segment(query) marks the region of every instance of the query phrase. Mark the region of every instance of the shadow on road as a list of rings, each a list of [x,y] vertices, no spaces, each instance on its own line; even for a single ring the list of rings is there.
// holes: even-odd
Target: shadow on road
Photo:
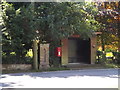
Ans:
[[[16,83],[11,82],[9,83],[0,83],[0,86],[3,87],[10,87],[14,84]]]
[[[114,78],[118,78],[118,69],[93,69],[91,70],[76,70],[62,71],[58,71],[46,72],[42,72],[28,73],[23,73],[9,74],[7,75],[14,76],[22,76],[27,75],[32,77],[36,77],[49,78],[54,77],[63,78],[67,78],[73,76],[92,76],[105,77]],[[5,78],[5,76],[4,76],[0,78]]]

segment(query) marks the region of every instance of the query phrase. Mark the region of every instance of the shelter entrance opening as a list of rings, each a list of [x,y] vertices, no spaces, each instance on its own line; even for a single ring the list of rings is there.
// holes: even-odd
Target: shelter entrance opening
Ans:
[[[91,59],[91,48],[90,39],[86,40],[80,39],[81,38],[76,38],[70,37],[72,38],[68,38],[68,63],[83,63],[90,64],[91,62],[90,63]]]

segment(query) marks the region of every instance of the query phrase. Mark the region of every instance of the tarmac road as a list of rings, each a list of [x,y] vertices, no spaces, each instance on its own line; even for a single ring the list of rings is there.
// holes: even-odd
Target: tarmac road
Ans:
[[[82,70],[73,70],[63,71],[45,72],[28,73],[24,73],[8,74],[2,74],[0,77],[1,78],[0,81],[1,88],[118,88],[118,69],[86,69]]]

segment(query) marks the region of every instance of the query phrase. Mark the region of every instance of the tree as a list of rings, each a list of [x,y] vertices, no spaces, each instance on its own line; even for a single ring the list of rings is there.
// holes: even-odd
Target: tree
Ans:
[[[39,40],[41,44],[42,43],[45,41],[50,43],[54,41],[58,41],[62,39],[63,38],[68,37],[74,34],[79,34],[84,38],[88,38],[92,36],[93,32],[97,30],[99,25],[97,21],[95,20],[94,15],[96,14],[97,10],[97,8],[92,5],[94,4],[88,3],[79,3],[67,2],[63,3],[53,2],[45,3],[39,2],[41,3],[36,2],[38,3],[33,3],[27,6],[24,6],[24,5],[19,8],[17,6],[16,10],[13,5],[14,4],[3,3],[2,7],[3,9],[3,15],[4,29],[2,29],[3,41],[3,51],[5,54],[9,51],[9,55],[11,52],[15,52],[16,56],[16,57],[20,59],[19,61],[25,57],[25,55],[28,49],[32,47],[29,46],[32,46],[31,42],[35,40]],[[8,49],[10,45],[13,48]],[[5,47],[8,45],[9,45],[7,48]],[[5,51],[6,48],[8,51]]]
[[[99,13],[97,17],[97,20],[102,24],[103,28],[102,27],[100,31],[104,34],[101,35],[101,37],[103,44],[104,44],[107,45],[116,43],[119,49],[120,46],[119,43],[120,38],[118,37],[120,36],[119,31],[120,33],[119,27],[120,19],[119,21],[120,15],[119,17],[120,9],[119,11],[120,3],[120,2],[105,2],[97,4],[99,8]],[[104,45],[103,46],[103,51],[105,51]],[[116,42],[117,40],[117,44]],[[114,38],[115,37],[117,38]]]
[[[105,52],[106,50],[105,45],[113,45],[118,47],[118,51],[120,51],[120,41],[119,43],[120,39],[120,29],[119,25],[120,21],[120,14],[119,16],[120,12],[120,2],[104,2],[100,3],[97,3],[97,7],[99,8],[99,14],[97,16],[97,18],[96,18],[99,23],[101,23],[102,27],[103,26],[100,30],[102,33],[100,38],[101,38],[102,51]]]
[[[37,23],[38,27],[37,26],[38,34],[38,38],[40,41],[41,44],[44,40],[45,41],[50,43],[50,62],[56,66],[59,66],[59,58],[55,56],[55,48],[59,46],[60,46],[60,41],[62,38],[66,38],[74,34],[78,34],[83,38],[90,38],[92,35],[94,31],[96,31],[98,26],[99,26],[98,22],[94,19],[94,15],[96,14],[97,10],[98,9],[94,7],[93,4],[87,3],[72,3],[68,2],[62,3],[57,3],[53,2],[55,3],[37,3],[33,4],[35,5],[36,16],[38,21]]]
[[[3,11],[2,9],[3,13],[3,22],[4,20],[2,32],[3,41],[2,39],[3,43],[3,49],[4,55],[5,53],[8,57],[9,56],[11,52],[15,52],[16,60],[17,58],[16,63],[20,63],[21,61],[25,59],[25,56],[27,52],[31,47],[31,43],[34,38],[35,32],[34,33],[35,28],[33,27],[34,25],[34,18],[33,16],[34,12],[32,11],[32,7],[31,5],[26,8],[24,6],[16,10],[15,9],[13,6],[13,4],[3,3],[2,5]]]
[[[98,24],[96,20],[95,22],[94,15],[97,10],[93,5],[89,6],[91,5],[87,3],[66,3],[68,2],[62,3],[57,3],[53,2],[55,3],[36,3],[35,6],[36,6],[35,8],[37,19],[38,36],[39,38],[42,42],[42,39],[47,41],[52,40],[57,40],[62,38],[67,37],[73,34],[80,34],[82,38],[87,38],[93,35],[93,31],[97,29],[96,27]]]

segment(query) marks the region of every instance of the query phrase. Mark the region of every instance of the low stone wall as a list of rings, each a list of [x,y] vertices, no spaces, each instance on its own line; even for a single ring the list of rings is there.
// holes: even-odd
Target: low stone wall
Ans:
[[[28,70],[32,69],[32,65],[30,64],[2,64],[2,70]]]

